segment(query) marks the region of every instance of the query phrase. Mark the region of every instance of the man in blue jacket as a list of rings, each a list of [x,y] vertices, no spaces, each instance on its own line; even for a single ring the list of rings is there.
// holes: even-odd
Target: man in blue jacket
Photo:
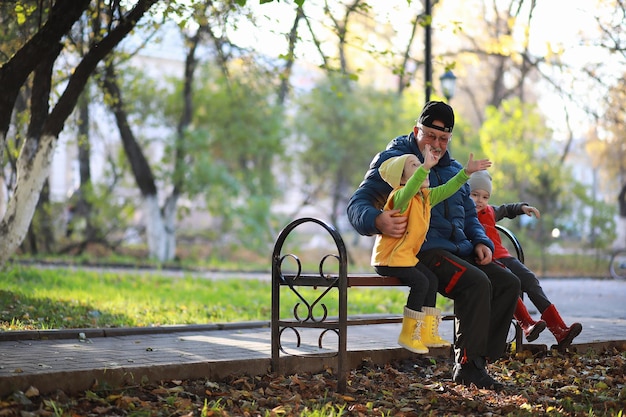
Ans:
[[[486,359],[497,360],[505,353],[506,339],[520,289],[519,279],[508,270],[492,262],[493,244],[487,236],[477,218],[475,205],[470,196],[470,187],[466,184],[452,196],[432,208],[430,226],[418,259],[438,276],[440,293],[454,300],[454,310],[457,321],[453,381],[469,386],[473,384],[480,388],[502,389],[503,385],[488,374],[486,368]],[[430,169],[429,179],[431,188],[445,183],[464,167],[451,157],[447,149],[454,124],[454,111],[444,102],[430,101],[425,106],[411,133],[392,140],[384,151],[375,156],[362,182],[349,201],[347,211],[351,224],[362,235],[386,234],[397,238],[403,236],[406,230],[406,217],[396,216],[398,210],[381,211],[392,188],[379,176],[378,167],[388,158],[408,153],[415,154],[422,162],[424,148],[428,144],[439,157],[438,163]]]

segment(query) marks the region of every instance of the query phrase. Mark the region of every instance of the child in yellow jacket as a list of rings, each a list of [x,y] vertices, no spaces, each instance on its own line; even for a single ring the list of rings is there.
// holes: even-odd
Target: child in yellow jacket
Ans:
[[[403,314],[402,330],[398,340],[399,345],[415,353],[428,353],[428,347],[449,347],[451,343],[439,337],[438,330],[441,313],[435,306],[438,284],[436,276],[418,261],[417,255],[424,241],[429,227],[431,207],[451,196],[463,186],[473,172],[486,169],[492,165],[488,159],[474,161],[471,153],[466,167],[446,183],[430,189],[428,175],[431,168],[437,164],[438,156],[432,153],[430,145],[426,145],[423,165],[415,154],[406,154],[390,158],[383,162],[379,168],[380,175],[393,189],[386,202],[384,210],[399,210],[398,215],[408,217],[406,233],[400,239],[380,234],[376,236],[371,263],[380,276],[395,276],[411,288]]]

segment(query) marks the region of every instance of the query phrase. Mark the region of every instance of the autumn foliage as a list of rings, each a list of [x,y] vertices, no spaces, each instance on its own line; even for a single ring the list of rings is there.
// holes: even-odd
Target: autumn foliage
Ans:
[[[489,365],[489,371],[508,386],[500,393],[455,384],[450,380],[452,361],[421,358],[416,361],[395,362],[380,367],[366,361],[350,375],[346,393],[336,393],[336,378],[330,369],[317,374],[234,376],[222,381],[198,380],[169,380],[156,384],[141,384],[114,389],[96,385],[90,390],[73,396],[60,392],[43,396],[33,386],[27,392],[18,392],[0,401],[0,416],[47,416],[51,415],[92,416],[363,416],[521,416],[530,415],[571,416],[622,416],[626,407],[626,353],[613,350],[597,354],[592,351],[582,354],[551,351],[534,354],[526,351]]]

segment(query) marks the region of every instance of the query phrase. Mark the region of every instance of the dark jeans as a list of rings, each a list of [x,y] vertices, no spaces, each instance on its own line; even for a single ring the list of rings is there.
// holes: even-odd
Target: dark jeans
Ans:
[[[416,311],[421,311],[423,306],[431,307],[435,307],[438,284],[437,277],[425,266],[421,262],[412,267],[401,267],[375,266],[376,272],[382,276],[393,276],[398,278],[406,285],[410,288],[406,306],[410,309]]]
[[[493,262],[487,265],[477,265],[471,258],[461,258],[442,250],[430,250],[419,253],[420,262],[429,268],[437,276],[439,283],[439,292],[454,301],[454,312],[456,316],[456,329],[455,360],[459,363],[483,356],[495,361],[505,353],[507,336],[520,291],[520,279],[509,270]]]

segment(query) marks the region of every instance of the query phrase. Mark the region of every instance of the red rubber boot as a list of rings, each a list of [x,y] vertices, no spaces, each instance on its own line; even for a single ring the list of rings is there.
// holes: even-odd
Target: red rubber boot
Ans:
[[[531,342],[537,339],[540,333],[545,329],[547,324],[544,320],[534,321],[531,317],[522,299],[518,297],[516,309],[515,308],[514,317],[518,322],[523,331],[527,341]]]
[[[573,339],[581,333],[582,329],[582,325],[579,323],[574,323],[569,327],[564,323],[554,304],[551,304],[542,314],[542,319],[546,322],[549,329],[553,334],[557,341],[559,349],[563,349],[571,345]]]

